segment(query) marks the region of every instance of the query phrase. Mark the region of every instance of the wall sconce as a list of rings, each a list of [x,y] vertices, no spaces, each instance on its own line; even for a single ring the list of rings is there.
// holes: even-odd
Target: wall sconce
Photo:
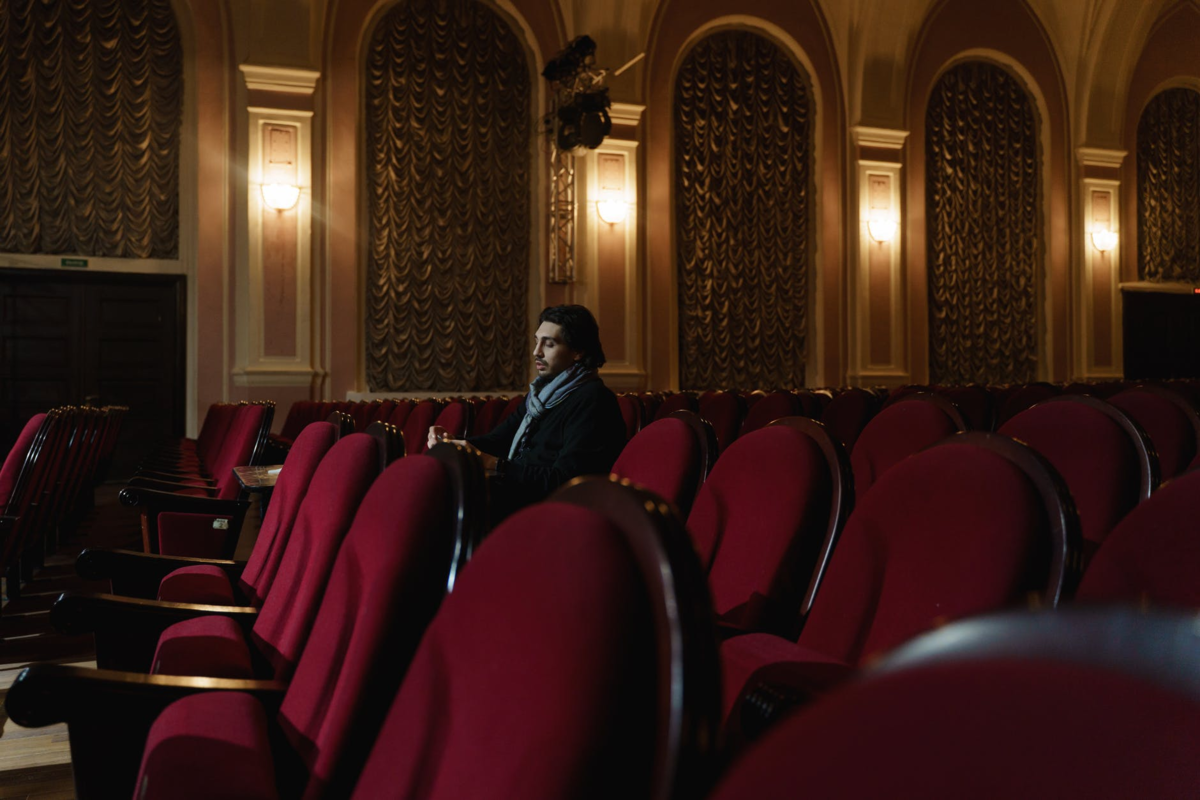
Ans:
[[[879,243],[889,242],[893,240],[898,228],[898,222],[889,209],[871,209],[867,222],[868,233],[873,240]]]
[[[622,198],[608,198],[596,201],[596,206],[597,212],[601,220],[610,224],[614,224],[622,222],[626,219],[628,211],[628,203]]]
[[[1104,252],[1110,251],[1116,246],[1118,239],[1118,234],[1106,227],[1097,227],[1092,230],[1090,235],[1093,245],[1097,251]]]
[[[269,208],[280,211],[289,210],[297,204],[300,194],[300,188],[296,185],[277,183],[271,183],[261,185],[261,190],[263,201]]]

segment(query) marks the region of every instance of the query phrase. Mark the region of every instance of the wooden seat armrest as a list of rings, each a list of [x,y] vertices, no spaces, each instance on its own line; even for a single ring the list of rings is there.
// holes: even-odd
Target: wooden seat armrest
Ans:
[[[177,471],[161,469],[157,470],[149,470],[141,469],[129,480],[131,484],[135,481],[157,481],[190,485],[203,484],[207,486],[216,486],[216,481],[210,475],[198,474],[183,470]]]
[[[168,602],[98,593],[65,592],[55,602],[50,613],[51,622],[59,632],[70,635],[95,634],[97,664],[104,668],[148,672],[160,634],[173,624],[203,616],[219,615],[233,619],[247,635],[257,619],[258,609],[250,606],[227,606]]]
[[[77,557],[75,566],[77,574],[85,580],[109,580],[113,594],[127,597],[156,598],[161,580],[175,570],[182,567],[201,565],[215,566],[223,570],[229,577],[232,585],[236,587],[246,562],[153,554],[130,550],[111,550],[86,548]]]
[[[129,478],[127,488],[147,489],[169,494],[187,491],[202,491],[207,496],[215,496],[217,489],[211,486],[192,484],[184,482],[138,477]]]
[[[223,500],[216,498],[185,495],[143,486],[127,486],[119,493],[120,500],[123,505],[134,507],[143,507],[149,513],[173,512],[210,514],[220,516],[231,516],[237,518],[239,525],[250,505],[249,500]]]

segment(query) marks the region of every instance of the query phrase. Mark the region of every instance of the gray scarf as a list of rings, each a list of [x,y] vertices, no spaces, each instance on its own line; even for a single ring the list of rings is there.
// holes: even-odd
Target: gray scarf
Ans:
[[[579,361],[560,373],[539,389],[537,380],[531,383],[526,399],[525,414],[512,441],[508,457],[511,462],[520,450],[524,438],[530,425],[543,415],[545,411],[558,405],[572,392],[580,386],[592,380],[598,379],[597,371],[586,369]]]

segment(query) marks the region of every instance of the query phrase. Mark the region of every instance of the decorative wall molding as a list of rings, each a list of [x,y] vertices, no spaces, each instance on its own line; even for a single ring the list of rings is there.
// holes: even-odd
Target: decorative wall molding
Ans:
[[[795,387],[805,385],[809,319],[809,290],[813,248],[811,194],[814,124],[809,82],[788,54],[768,38],[746,30],[722,30],[702,38],[686,55],[676,75],[673,98],[675,267],[678,278],[679,388],[692,389]]]
[[[907,361],[907,314],[902,267],[905,226],[901,208],[902,164],[861,157],[865,148],[901,151],[909,132],[859,126],[851,129],[852,140],[861,148],[856,164],[857,229],[855,268],[849,271],[849,295],[851,328],[848,379],[853,384],[876,384],[897,385],[910,382],[911,373]],[[871,237],[868,224],[873,215],[893,219],[897,225],[891,241],[878,242]]]
[[[487,5],[467,0],[412,0],[394,5],[378,22],[367,44],[365,81],[366,99],[366,373],[370,391],[483,390],[519,387],[526,383],[530,332],[526,319],[531,251],[531,82],[524,47],[508,23]]]
[[[1083,379],[1119,378],[1123,376],[1122,325],[1120,286],[1121,245],[1105,252],[1098,251],[1092,240],[1091,231],[1103,228],[1120,235],[1120,180],[1085,177],[1080,180],[1081,219],[1083,270],[1075,284],[1078,332],[1075,377]]]
[[[1080,165],[1085,167],[1092,166],[1116,169],[1121,167],[1128,153],[1126,150],[1119,150],[1089,147],[1077,147],[1076,152],[1077,160]]]
[[[926,111],[926,204],[929,314],[929,378],[932,383],[995,383],[1028,382],[1037,378],[1039,355],[1040,295],[1044,241],[1037,118],[1028,92],[1006,70],[990,62],[964,61],[946,71],[935,84]]]
[[[253,90],[312,95],[321,72],[303,69],[249,64],[240,64],[239,69],[242,73],[247,88]]]

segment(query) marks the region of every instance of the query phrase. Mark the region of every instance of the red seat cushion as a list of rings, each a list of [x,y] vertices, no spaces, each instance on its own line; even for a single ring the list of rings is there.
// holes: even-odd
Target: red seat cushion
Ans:
[[[1111,397],[1108,402],[1129,414],[1145,431],[1158,453],[1162,480],[1169,480],[1182,472],[1197,453],[1196,433],[1185,411],[1167,397],[1153,392],[1135,388],[1123,391]]]
[[[152,726],[146,744],[136,785],[136,797],[140,800],[209,800],[216,797],[276,798],[274,767],[269,741],[266,715],[261,705],[250,695],[231,692],[216,692],[189,696],[174,702],[162,712]]]
[[[162,579],[158,592],[159,601],[216,605],[235,605],[234,592],[227,573],[219,567],[211,565],[195,565],[176,569]]]
[[[161,634],[152,663],[152,673],[167,675],[196,675],[219,678],[254,678],[250,652],[240,627],[228,617],[214,615],[194,618],[173,624]]]
[[[1197,533],[1197,522],[1200,518],[1200,472],[1191,472],[1168,483],[1127,515],[1106,539],[1087,568],[1076,594],[1076,601],[1142,603],[1200,609],[1200,537]]]
[[[46,413],[39,413],[31,417],[25,424],[8,454],[0,471],[0,513],[2,513],[10,498],[29,450],[37,433],[46,417]]]

